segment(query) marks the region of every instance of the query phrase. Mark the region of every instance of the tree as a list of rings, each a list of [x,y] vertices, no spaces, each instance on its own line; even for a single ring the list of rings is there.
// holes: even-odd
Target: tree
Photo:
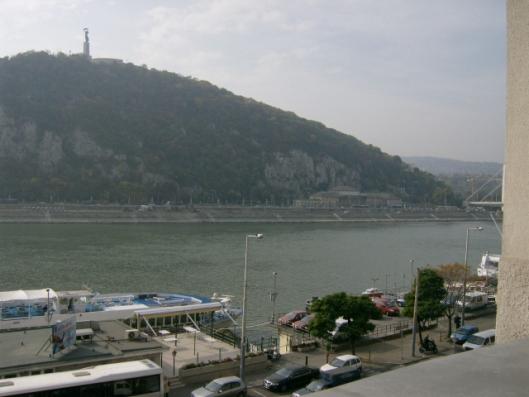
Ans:
[[[355,345],[358,339],[359,339],[368,332],[374,330],[374,325],[368,320],[381,318],[381,313],[371,301],[369,298],[349,295],[343,292],[326,296],[313,302],[311,306],[311,310],[315,315],[309,326],[310,333],[327,341],[326,346],[328,352],[332,343],[332,336],[331,332],[336,328],[336,320],[340,317],[347,320],[347,324],[342,327],[340,331],[350,343],[352,353],[355,354]]]
[[[466,270],[468,273],[468,265],[465,270],[465,265],[457,263],[450,263],[441,265],[436,270],[439,276],[443,278],[447,291],[444,301],[444,311],[448,321],[448,336],[450,336],[452,332],[452,319],[456,312],[457,306],[457,301],[462,297],[463,285]]]
[[[435,320],[443,315],[445,308],[442,302],[446,296],[446,291],[443,280],[434,269],[427,268],[421,270],[419,274],[419,289],[417,313],[417,321],[419,325],[419,338],[422,345],[423,340],[421,331],[425,327],[427,322]],[[405,307],[403,313],[406,316],[412,317],[415,297],[415,280],[412,286],[412,290],[405,296]]]

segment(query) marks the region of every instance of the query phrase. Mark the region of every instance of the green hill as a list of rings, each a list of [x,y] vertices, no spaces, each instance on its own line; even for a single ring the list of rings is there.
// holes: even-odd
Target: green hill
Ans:
[[[241,203],[272,201],[282,203],[339,185],[353,186],[363,191],[392,192],[411,202],[439,202],[447,196],[453,202],[453,194],[431,175],[409,166],[398,157],[385,154],[379,149],[318,123],[229,92],[207,82],[128,64],[98,64],[81,57],[31,52],[0,60],[0,197],[11,197],[24,200],[53,200],[72,201],[95,199],[112,202],[181,201],[199,201]]]

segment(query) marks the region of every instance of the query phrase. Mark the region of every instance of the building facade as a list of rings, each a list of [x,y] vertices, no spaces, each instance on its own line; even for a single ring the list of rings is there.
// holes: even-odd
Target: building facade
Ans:
[[[502,252],[498,276],[498,292],[497,296],[498,310],[496,325],[498,342],[504,342],[529,336],[529,212],[528,208],[529,190],[529,22],[529,0],[509,0],[507,4],[507,124],[504,193],[503,199],[504,209]]]

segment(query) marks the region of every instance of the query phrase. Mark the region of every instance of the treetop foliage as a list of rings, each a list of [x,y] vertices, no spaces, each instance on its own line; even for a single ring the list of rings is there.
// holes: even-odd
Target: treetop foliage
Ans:
[[[368,320],[381,318],[380,312],[369,298],[364,296],[354,296],[341,292],[328,295],[315,301],[311,305],[311,312],[316,314],[309,324],[309,331],[314,335],[329,341],[333,338],[331,333],[336,327],[336,319],[341,318],[347,320],[347,324],[343,326],[340,331],[343,335],[345,340],[349,340],[354,353],[354,346],[356,341],[368,332],[374,330],[374,325]]]
[[[429,268],[425,268],[420,271],[418,303],[417,316],[420,321],[434,320],[444,315],[444,306],[442,302],[445,297],[447,292],[444,286],[443,278],[438,274],[436,270]],[[412,317],[415,297],[416,280],[415,280],[409,293],[405,297],[405,305],[403,313],[406,316]]]

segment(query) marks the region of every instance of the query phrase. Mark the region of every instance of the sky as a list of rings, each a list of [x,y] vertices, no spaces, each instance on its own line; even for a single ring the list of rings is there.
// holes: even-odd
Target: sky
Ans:
[[[403,156],[432,156],[475,161],[502,161],[504,153],[506,77],[506,8],[504,0],[138,0],[0,0],[0,56],[10,56],[30,50],[72,53],[82,52],[83,28],[89,27],[92,56],[121,58],[126,61],[207,81],[236,93],[323,123],[327,126],[352,135],[391,154]]]

